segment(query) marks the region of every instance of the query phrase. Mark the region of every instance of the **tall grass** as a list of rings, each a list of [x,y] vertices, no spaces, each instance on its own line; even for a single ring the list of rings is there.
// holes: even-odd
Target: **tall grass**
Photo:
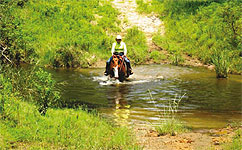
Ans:
[[[111,45],[113,39],[112,35],[120,30],[118,26],[119,22],[117,18],[118,11],[114,9],[109,1],[90,0],[86,1],[85,0],[61,1],[55,0],[49,1],[41,0],[37,1],[33,0],[24,1],[18,0],[3,0],[0,5],[2,9],[0,13],[2,19],[0,21],[0,34],[1,32],[0,42],[1,46],[8,47],[8,56],[15,61],[15,57],[19,56],[20,61],[35,63],[39,60],[41,65],[47,65],[57,67],[87,67],[91,65],[99,59],[106,59],[110,53]]]
[[[148,56],[149,58],[147,42],[145,34],[141,31],[136,26],[127,30],[127,33],[124,39],[124,40],[126,43],[128,50],[128,56],[130,57],[134,64],[141,64],[148,60]]]
[[[220,75],[220,72],[234,72],[241,73],[241,60],[239,56],[242,47],[241,43],[242,31],[241,19],[242,5],[240,0],[231,1],[227,0],[223,0],[219,1],[215,0],[176,0],[167,0],[161,1],[157,0],[153,0],[150,2],[138,2],[140,11],[143,8],[148,7],[149,12],[156,12],[164,22],[166,29],[165,36],[163,37],[157,34],[153,39],[156,44],[165,49],[173,55],[175,50],[176,54],[185,54],[199,59],[206,64],[214,64],[216,68],[217,77],[222,77],[225,75]],[[225,54],[221,57],[222,61],[214,61],[216,57],[214,50],[218,51]],[[231,63],[229,68],[228,66],[227,59],[229,56]]]
[[[87,149],[85,150],[94,149],[133,149],[137,148],[132,141],[133,140],[128,130],[124,127],[115,127],[104,120],[99,118],[99,116],[82,110],[66,109],[49,109],[45,116],[41,116],[36,107],[28,103],[19,101],[17,97],[11,97],[11,101],[5,109],[5,118],[1,118],[0,123],[0,149],[19,148],[23,146],[28,149],[34,148],[63,149]]]
[[[185,95],[185,93],[183,96],[179,97],[176,96],[175,99],[171,100],[168,100],[164,109],[161,113],[160,111],[159,114],[160,119],[165,118],[165,120],[161,122],[161,124],[157,126],[155,126],[156,131],[160,134],[158,135],[164,135],[169,134],[173,136],[179,133],[187,132],[189,130],[187,126],[185,126],[177,117],[176,119],[176,114],[178,110],[179,105],[182,99]],[[155,100],[152,95],[150,91],[148,89],[150,97],[153,102]]]
[[[228,51],[216,51],[216,49],[212,57],[212,61],[215,66],[215,70],[217,75],[217,78],[227,78],[228,76],[229,70],[230,68],[231,58],[228,53]]]

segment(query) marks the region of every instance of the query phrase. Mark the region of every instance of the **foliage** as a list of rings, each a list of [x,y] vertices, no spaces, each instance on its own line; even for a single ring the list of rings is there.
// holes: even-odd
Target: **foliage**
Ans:
[[[5,111],[6,107],[8,107],[11,102],[12,94],[11,92],[13,87],[12,86],[8,79],[6,78],[4,78],[3,74],[0,74],[0,116],[1,118],[5,118],[10,115],[11,114],[9,114]]]
[[[188,131],[187,127],[183,126],[185,125],[183,124],[178,120],[173,118],[171,119],[169,119],[165,121],[165,122],[160,125],[156,127],[157,132],[161,135],[167,135],[165,134],[176,135],[178,133],[183,133]]]
[[[55,84],[50,74],[39,68],[30,68],[29,77],[22,79],[20,78],[28,75],[19,76],[22,72],[15,72],[14,68],[4,66],[6,67],[1,68],[0,77],[0,149],[22,149],[22,147],[29,149],[95,149],[138,149],[138,147],[133,144],[129,131],[124,127],[115,127],[99,117],[96,113],[89,113],[82,108],[74,109],[61,109],[53,108],[56,98],[59,98],[59,94],[55,92],[54,88]],[[24,90],[19,86],[23,86],[28,89]],[[32,80],[28,82],[24,82],[23,80]],[[27,93],[28,96],[23,96]]]
[[[108,1],[91,0],[87,1],[82,0],[66,1],[60,1],[56,0],[48,1],[43,0],[37,1],[32,0],[24,1],[20,0],[16,1],[10,0],[3,0],[1,3],[1,8],[4,8],[0,13],[3,19],[0,20],[1,28],[0,27],[1,37],[1,45],[8,46],[8,56],[15,62],[14,58],[18,57],[19,61],[34,63],[40,61],[40,65],[47,65],[57,67],[87,67],[93,64],[97,58],[106,59],[108,56],[112,41],[112,33],[120,31],[119,27],[117,25],[119,22],[116,17],[118,13],[111,5]]]
[[[8,66],[5,66],[0,69],[4,70],[0,73],[3,77],[2,76],[3,82],[3,92],[6,87],[4,85],[5,82],[8,85],[7,83],[10,82],[12,86],[10,90],[9,87],[7,91],[11,91],[10,93],[14,93],[15,96],[21,97],[22,100],[27,101],[34,104],[38,107],[39,112],[43,115],[45,115],[46,111],[47,111],[48,107],[56,107],[60,106],[59,100],[60,96],[59,92],[56,91],[55,87],[56,85],[54,80],[52,79],[51,74],[45,71],[40,68],[35,67],[25,68],[16,68]],[[3,96],[6,94],[2,94]],[[4,98],[2,99],[7,99],[3,97]]]
[[[7,120],[0,120],[0,141],[3,140],[0,144],[1,149],[17,148],[21,149],[22,145],[23,146],[28,149],[36,148],[39,149],[98,149],[134,149],[137,147],[131,141],[132,138],[129,134],[128,130],[123,127],[115,127],[111,125],[104,120],[100,118],[94,114],[81,110],[65,109],[49,109],[45,116],[41,116],[34,106],[27,103],[19,101],[17,97],[10,106],[6,108],[6,111],[11,113],[12,118]]]
[[[38,97],[36,97],[36,103],[39,108],[39,112],[43,115],[45,115],[47,110],[49,106],[52,106],[57,103],[57,102],[60,98],[60,94],[54,89],[55,87],[55,82],[52,78],[50,73],[46,72],[40,68],[39,70],[35,72],[36,80],[37,82],[34,83],[35,88],[36,86],[36,91],[38,95]]]
[[[176,135],[177,133],[181,133],[186,132],[190,129],[189,128],[180,122],[175,116],[178,110],[179,105],[182,99],[185,95],[185,93],[183,96],[179,97],[176,95],[175,99],[171,100],[168,100],[166,104],[165,103],[166,107],[164,107],[164,111],[161,113],[159,113],[159,115],[162,121],[160,125],[156,126],[155,127],[156,131],[161,135],[169,134],[172,135]],[[150,91],[148,89],[150,97],[153,102],[155,100],[152,95]],[[167,118],[164,120],[162,120],[162,118]]]
[[[154,36],[153,41],[158,45],[172,53],[173,53],[175,48],[177,54],[183,53],[193,57],[198,57],[204,64],[214,64],[218,73],[217,77],[222,77],[230,72],[236,72],[241,73],[241,60],[239,57],[239,52],[241,52],[242,46],[240,41],[242,40],[242,22],[241,18],[242,6],[241,0],[230,1],[228,0],[197,0],[193,1],[187,0],[172,1],[168,0],[153,0],[150,2],[145,2],[153,12],[158,13],[160,17],[164,20],[166,29],[165,38],[157,34]],[[225,54],[220,62],[214,60],[220,55]],[[230,58],[231,64],[228,65],[227,58]],[[153,9],[159,5],[159,9]],[[223,72],[227,72],[223,76]]]
[[[161,10],[160,8],[164,5],[161,5],[160,0],[155,0],[149,1],[145,0],[147,1],[141,0],[136,0],[137,5],[138,3],[137,11],[140,13],[146,13],[148,14],[154,12],[160,14]]]
[[[134,64],[140,64],[145,62],[148,58],[148,48],[145,34],[136,27],[133,27],[127,30],[127,34],[124,39],[124,40],[126,43],[128,50],[129,57],[130,57],[133,62],[134,60]]]
[[[212,61],[215,66],[215,70],[217,75],[217,78],[226,78],[228,75],[230,66],[231,58],[228,51],[222,51],[214,50],[213,56],[212,57]]]
[[[227,143],[223,145],[224,149],[227,150],[238,150],[242,149],[242,129],[237,129],[235,132],[235,136],[234,134],[233,139],[231,143]]]
[[[158,63],[162,60],[165,60],[166,58],[166,56],[159,51],[155,50],[151,52],[150,55],[150,59],[151,59],[155,62],[153,63]]]

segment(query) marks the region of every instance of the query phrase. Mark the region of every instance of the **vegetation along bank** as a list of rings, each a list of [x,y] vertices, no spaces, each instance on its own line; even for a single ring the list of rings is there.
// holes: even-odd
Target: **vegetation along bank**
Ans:
[[[157,45],[170,53],[174,64],[178,64],[184,62],[184,55],[193,58],[197,58],[205,64],[213,64],[215,68],[218,77],[227,77],[229,73],[241,73],[242,69],[242,47],[241,43],[242,39],[242,22],[241,18],[242,0],[236,0],[232,1],[226,0],[219,0],[221,1],[213,0],[192,0],[194,1],[186,0],[173,1],[167,0],[150,0],[152,1],[137,0],[138,6],[137,10],[141,13],[157,13],[164,22],[166,31],[164,37],[158,33],[153,36],[153,40]]]

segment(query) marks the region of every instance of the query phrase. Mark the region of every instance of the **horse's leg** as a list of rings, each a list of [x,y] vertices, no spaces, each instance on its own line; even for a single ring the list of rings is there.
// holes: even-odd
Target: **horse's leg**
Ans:
[[[111,79],[114,75],[113,74],[112,68],[113,70],[113,63],[111,61],[110,65],[109,72]]]

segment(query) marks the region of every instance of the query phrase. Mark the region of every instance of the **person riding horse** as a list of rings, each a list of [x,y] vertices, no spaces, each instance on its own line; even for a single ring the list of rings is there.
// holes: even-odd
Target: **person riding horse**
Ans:
[[[128,70],[127,69],[127,74],[130,75],[132,75],[133,74],[129,59],[126,57],[127,51],[126,44],[122,41],[122,37],[119,35],[117,35],[116,40],[116,41],[117,42],[113,43],[111,51],[112,55],[118,55],[123,56],[125,62],[126,62]],[[107,62],[106,63],[106,71],[104,73],[106,76],[109,75],[110,62],[112,61],[113,57],[114,56],[111,56]]]

